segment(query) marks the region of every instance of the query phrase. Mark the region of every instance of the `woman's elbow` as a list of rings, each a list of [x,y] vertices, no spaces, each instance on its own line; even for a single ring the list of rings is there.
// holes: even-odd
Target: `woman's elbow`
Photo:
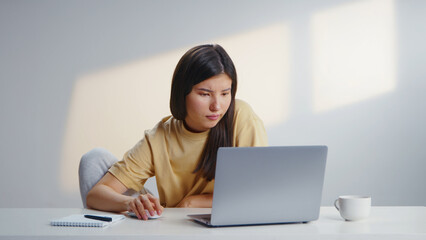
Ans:
[[[91,209],[93,209],[94,208],[93,203],[94,195],[93,190],[95,189],[91,189],[86,196],[86,208]]]

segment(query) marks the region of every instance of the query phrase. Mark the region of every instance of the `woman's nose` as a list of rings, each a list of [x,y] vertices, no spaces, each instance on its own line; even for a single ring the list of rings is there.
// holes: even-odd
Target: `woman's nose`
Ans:
[[[214,99],[212,103],[210,105],[210,111],[215,112],[220,110],[220,104],[218,100],[219,99]]]

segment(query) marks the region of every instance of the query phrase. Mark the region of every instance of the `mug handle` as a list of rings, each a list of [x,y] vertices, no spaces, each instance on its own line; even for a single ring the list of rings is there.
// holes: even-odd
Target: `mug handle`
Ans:
[[[334,201],[334,205],[337,210],[340,211],[339,206],[339,199],[337,199]]]

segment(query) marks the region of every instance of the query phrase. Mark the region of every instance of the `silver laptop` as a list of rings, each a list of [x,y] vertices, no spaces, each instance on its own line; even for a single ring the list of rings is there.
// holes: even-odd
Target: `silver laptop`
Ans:
[[[317,220],[319,216],[326,163],[327,152],[328,148],[324,146],[277,146],[275,147],[229,147],[219,148],[217,158],[213,199],[211,214],[193,215],[187,215],[198,222],[213,227],[243,225],[250,225],[307,222]]]

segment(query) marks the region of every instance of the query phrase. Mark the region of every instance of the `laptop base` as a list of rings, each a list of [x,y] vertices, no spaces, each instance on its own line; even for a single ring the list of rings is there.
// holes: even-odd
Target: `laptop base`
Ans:
[[[288,224],[305,224],[309,223],[309,221],[297,222],[283,222],[263,223],[244,224],[220,225],[212,225],[210,222],[211,218],[211,214],[197,214],[193,215],[186,215],[191,218],[194,222],[204,226],[215,228],[216,227],[232,227],[251,226],[269,225]]]

